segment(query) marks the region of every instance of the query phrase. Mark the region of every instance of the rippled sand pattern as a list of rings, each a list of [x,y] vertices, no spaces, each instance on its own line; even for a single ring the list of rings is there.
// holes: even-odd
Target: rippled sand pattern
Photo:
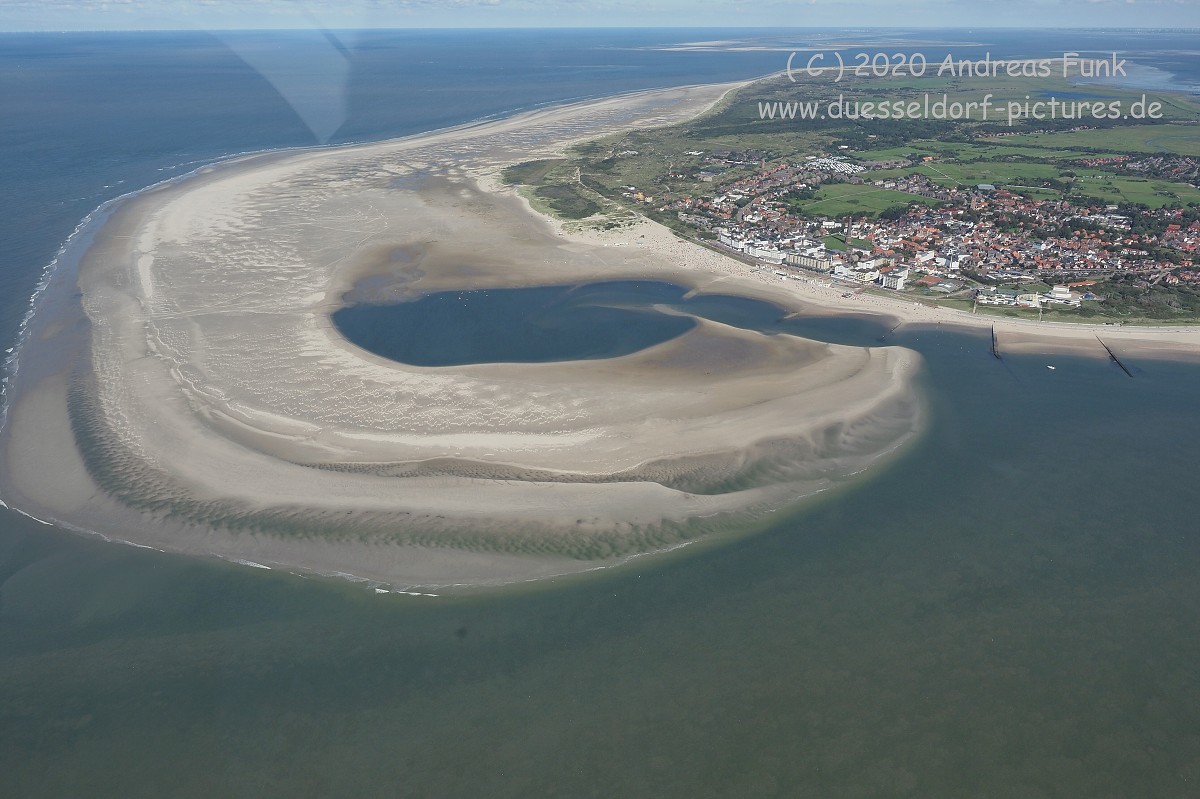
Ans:
[[[591,568],[637,553],[669,548],[708,533],[753,527],[763,516],[863,470],[913,435],[921,410],[911,386],[917,356],[900,348],[851,348],[746,331],[704,320],[678,338],[620,358],[547,364],[492,364],[420,369],[381,359],[344,341],[328,318],[357,280],[381,275],[415,293],[652,277],[698,286],[703,275],[653,251],[623,252],[563,235],[517,200],[480,187],[500,165],[555,151],[565,143],[622,126],[660,124],[690,116],[720,96],[712,87],[641,94],[386,144],[245,158],[136,197],[111,216],[80,263],[79,284],[91,334],[74,370],[37,386],[56,400],[40,410],[15,407],[27,425],[68,405],[74,440],[70,453],[44,439],[35,452],[42,473],[73,486],[60,492],[31,477],[16,487],[35,505],[58,517],[149,545],[412,584],[505,582]]]

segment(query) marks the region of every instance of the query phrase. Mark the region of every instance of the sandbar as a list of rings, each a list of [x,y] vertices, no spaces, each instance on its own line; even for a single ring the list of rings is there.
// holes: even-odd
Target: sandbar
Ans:
[[[503,165],[559,153],[570,143],[626,128],[671,124],[700,114],[733,87],[724,84],[642,92],[382,143],[243,156],[131,196],[99,220],[70,275],[59,275],[55,315],[35,314],[20,360],[41,365],[18,372],[1,444],[0,491],[6,502],[40,518],[143,546],[297,571],[354,576],[393,586],[439,588],[496,585],[592,570],[709,537],[755,529],[772,513],[848,480],[895,452],[919,432],[924,411],[914,380],[921,358],[902,346],[850,347],[754,332],[701,319],[686,334],[622,357],[541,364],[493,363],[436,368],[399,365],[347,342],[329,319],[361,281],[375,279],[396,302],[438,291],[577,284],[601,280],[669,280],[698,292],[759,295],[763,287],[736,262],[679,240],[652,224],[600,235],[572,232],[538,214],[496,178]],[[78,291],[76,317],[63,312]]]

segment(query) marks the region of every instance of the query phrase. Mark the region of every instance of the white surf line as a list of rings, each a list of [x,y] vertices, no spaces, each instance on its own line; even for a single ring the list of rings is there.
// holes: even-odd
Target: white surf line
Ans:
[[[228,561],[236,564],[264,570],[272,570],[272,567],[268,566],[252,561],[243,559],[231,558],[222,558]]]
[[[48,526],[53,526],[53,522],[47,521],[37,517],[20,509],[11,507],[6,505],[7,508],[40,524]]]
[[[46,526],[56,526],[71,532],[83,535],[97,537],[108,543],[117,543],[141,549],[147,549],[168,555],[168,551],[160,548],[123,539],[116,539],[99,532],[56,520],[50,520],[42,519],[20,509],[10,505],[0,498],[0,508],[15,512]]]
[[[373,591],[377,594],[388,594],[409,596],[418,597],[438,597],[439,594],[418,592],[403,590],[376,587]]]
[[[121,539],[106,539],[113,543],[121,544],[140,549],[146,549],[161,553],[166,554],[166,550],[165,550],[148,545]]]

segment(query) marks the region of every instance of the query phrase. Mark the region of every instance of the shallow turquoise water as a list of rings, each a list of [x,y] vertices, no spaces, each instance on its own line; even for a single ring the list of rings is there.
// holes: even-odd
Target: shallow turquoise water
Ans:
[[[1200,602],[1193,457],[1200,434],[1194,415],[1200,368],[1136,360],[1133,380],[1102,359],[991,358],[985,338],[923,330],[896,339],[923,351],[934,422],[930,433],[887,470],[756,537],[584,579],[521,592],[439,599],[376,597],[360,587],[187,560],[22,527],[4,532],[0,578],[0,794],[18,796],[390,795],[395,796],[1186,796],[1200,775],[1200,644],[1193,630]]]

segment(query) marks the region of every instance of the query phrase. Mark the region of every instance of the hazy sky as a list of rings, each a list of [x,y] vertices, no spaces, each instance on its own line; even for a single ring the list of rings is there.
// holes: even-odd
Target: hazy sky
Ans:
[[[1143,27],[1200,28],[1200,0],[877,0],[754,0],[723,0],[716,2],[673,0],[0,0],[0,30],[287,28],[353,28],[430,26],[461,27],[607,26],[770,26],[793,27],[824,26],[846,27],[857,26],[940,27],[949,26],[1056,27]]]

